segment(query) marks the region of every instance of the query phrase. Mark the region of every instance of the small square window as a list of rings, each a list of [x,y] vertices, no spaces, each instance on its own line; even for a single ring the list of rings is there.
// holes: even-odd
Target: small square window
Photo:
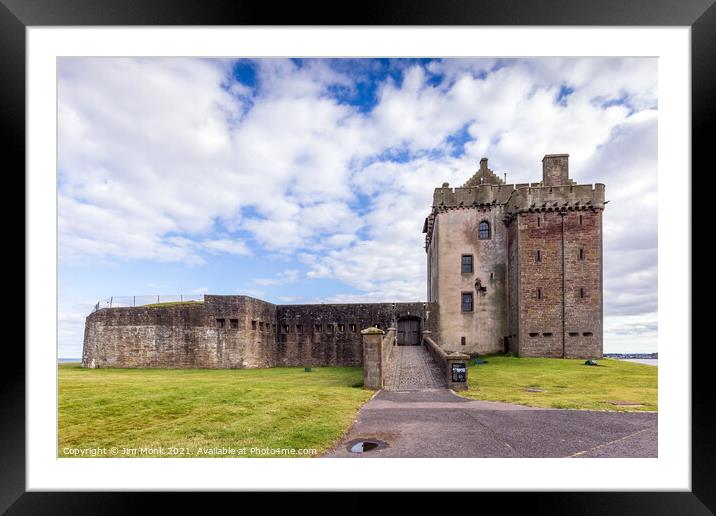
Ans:
[[[224,328],[225,326],[225,319],[221,318],[217,318],[216,320],[218,329],[219,328]]]
[[[233,329],[238,329],[238,319],[230,319],[230,327]]]
[[[472,273],[473,271],[473,256],[471,255],[462,255],[461,260],[461,272],[464,273]]]
[[[322,330],[322,325],[320,324],[315,324],[314,327],[314,331],[317,332],[321,332]]]
[[[301,324],[297,324],[296,327],[296,333],[303,333],[303,325]]]
[[[470,292],[462,292],[462,312],[473,312],[473,294]]]
[[[349,327],[351,332],[355,333],[357,331],[357,327],[356,324],[350,324]]]
[[[339,324],[338,327],[338,332],[340,333],[344,333],[345,331],[345,325],[343,324]]]

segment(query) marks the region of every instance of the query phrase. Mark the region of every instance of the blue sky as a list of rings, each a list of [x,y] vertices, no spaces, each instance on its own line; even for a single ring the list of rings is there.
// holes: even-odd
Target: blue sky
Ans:
[[[654,58],[615,59],[260,59],[63,58],[59,60],[59,155],[58,178],[59,226],[59,356],[80,356],[84,319],[96,301],[113,296],[172,294],[248,294],[277,303],[425,300],[425,256],[421,223],[430,210],[433,189],[445,181],[458,186],[474,173],[481,157],[488,156],[490,167],[510,182],[540,181],[543,154],[569,152],[571,176],[580,183],[605,182],[610,203],[605,213],[605,351],[656,351],[657,307],[657,166],[657,62]]]

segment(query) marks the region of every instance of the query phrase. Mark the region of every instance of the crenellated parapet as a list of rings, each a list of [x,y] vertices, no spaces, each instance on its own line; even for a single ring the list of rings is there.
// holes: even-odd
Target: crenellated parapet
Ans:
[[[526,185],[518,185],[505,206],[505,222],[509,224],[519,213],[532,212],[603,210],[605,203],[605,184],[598,183],[594,185],[578,185],[546,186],[530,184]]]

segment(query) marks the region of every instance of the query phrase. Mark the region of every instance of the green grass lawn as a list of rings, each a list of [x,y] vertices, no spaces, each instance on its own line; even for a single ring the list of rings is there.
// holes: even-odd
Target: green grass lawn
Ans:
[[[127,456],[121,448],[138,449],[136,456],[156,456],[149,452],[142,453],[140,448],[164,448],[164,456],[212,456],[198,454],[198,448],[231,447],[247,452],[232,456],[280,456],[251,451],[250,448],[271,448],[316,449],[319,454],[338,440],[350,425],[359,407],[372,396],[372,391],[362,388],[362,368],[348,367],[313,368],[312,373],[296,368],[210,370],[124,369],[82,369],[77,363],[59,364],[59,407],[58,456],[72,456],[64,449],[107,449],[97,457]],[[111,451],[112,446],[120,450],[115,456]]]
[[[618,411],[658,411],[657,384],[657,367],[610,359],[600,359],[597,366],[585,366],[583,360],[536,358],[519,358],[507,356],[486,356],[487,364],[469,365],[468,376],[469,390],[458,394],[474,399],[505,402],[540,407]],[[640,404],[641,406],[614,405],[609,402],[626,402]],[[528,388],[540,389],[545,392],[526,392]]]
[[[144,305],[140,305],[140,307],[148,307],[152,308],[159,307],[165,307],[187,305],[199,305],[203,304],[203,301],[188,300],[186,301],[174,301],[155,303],[148,304]]]

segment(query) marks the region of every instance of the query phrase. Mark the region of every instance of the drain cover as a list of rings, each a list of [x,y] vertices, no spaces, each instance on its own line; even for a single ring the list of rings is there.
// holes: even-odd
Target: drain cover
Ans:
[[[387,445],[384,441],[365,439],[363,440],[352,441],[348,446],[348,450],[352,453],[363,453],[382,448],[386,447]]]

